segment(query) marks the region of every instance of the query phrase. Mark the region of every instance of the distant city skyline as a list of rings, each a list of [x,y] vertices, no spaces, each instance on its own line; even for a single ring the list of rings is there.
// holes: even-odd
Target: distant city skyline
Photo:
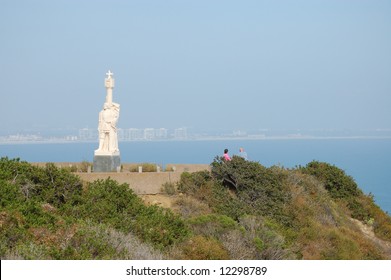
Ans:
[[[119,142],[134,141],[177,141],[183,140],[187,141],[208,140],[229,140],[233,139],[250,140],[306,139],[391,139],[391,129],[363,130],[348,130],[344,129],[340,130],[296,130],[298,129],[288,130],[258,129],[250,130],[228,130],[202,131],[197,131],[189,130],[185,127],[172,129],[162,128],[117,128]],[[91,128],[72,129],[74,130],[32,132],[27,131],[13,134],[0,134],[0,144],[37,143],[56,143],[79,142],[98,142],[98,130]]]
[[[0,76],[2,104],[0,134],[5,135],[27,131],[48,131],[97,127],[97,116],[105,96],[104,79],[106,71],[111,70],[117,83],[112,98],[122,106],[118,127],[168,127],[172,129],[183,127],[196,131],[269,129],[276,130],[345,129],[360,130],[391,129],[391,1],[381,0],[366,1],[362,0],[311,0],[287,1],[246,0],[242,1],[216,0],[181,1],[95,0],[73,1],[65,0],[5,1],[0,10],[0,34],[3,39],[0,45]]]

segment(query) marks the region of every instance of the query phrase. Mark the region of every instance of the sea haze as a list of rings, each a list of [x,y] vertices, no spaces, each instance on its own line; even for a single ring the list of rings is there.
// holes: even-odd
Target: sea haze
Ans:
[[[288,168],[292,168],[299,165],[304,165],[313,160],[323,161],[337,166],[353,177],[361,189],[366,193],[374,194],[376,203],[384,210],[391,214],[391,194],[390,190],[391,174],[391,139],[336,139],[332,140],[229,140],[207,141],[160,141],[120,142],[121,161],[129,163],[144,162],[155,163],[164,166],[171,163],[195,163],[210,164],[216,156],[222,155],[224,149],[228,147],[230,155],[238,154],[240,146],[244,148],[248,154],[249,160],[257,161],[266,166],[278,165]],[[97,147],[97,143],[80,143],[46,144],[14,144],[0,145],[0,157],[18,158],[31,162],[69,162],[92,161],[94,151]]]

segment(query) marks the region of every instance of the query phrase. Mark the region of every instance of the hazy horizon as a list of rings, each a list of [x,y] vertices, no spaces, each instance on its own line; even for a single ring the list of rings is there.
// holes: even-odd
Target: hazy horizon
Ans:
[[[165,127],[169,128],[188,127],[197,130],[304,129],[349,129],[358,130],[391,129],[391,1],[340,0],[276,1],[208,1],[204,0],[192,1],[169,0],[165,1],[122,1],[16,0],[3,3],[0,13],[0,33],[3,39],[0,48],[0,74],[2,103],[0,131],[47,130],[90,127],[96,127],[105,96],[104,79],[109,69],[114,73],[115,85],[113,99],[122,106],[118,127],[126,128]]]

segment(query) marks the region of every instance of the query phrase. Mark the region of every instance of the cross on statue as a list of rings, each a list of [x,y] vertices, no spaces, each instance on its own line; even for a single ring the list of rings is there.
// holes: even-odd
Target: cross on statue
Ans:
[[[109,77],[106,78],[110,79],[113,74],[109,69],[108,73],[105,74]]]

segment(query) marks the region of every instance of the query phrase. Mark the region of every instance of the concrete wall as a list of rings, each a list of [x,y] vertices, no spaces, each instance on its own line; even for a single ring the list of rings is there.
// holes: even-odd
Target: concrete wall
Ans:
[[[210,165],[206,164],[166,164],[165,166],[165,170],[173,171],[173,167],[175,167],[175,171],[178,172],[195,172],[205,170],[210,170]],[[77,162],[54,162],[55,166],[62,168],[67,167],[65,168],[70,168],[72,167],[77,169],[80,170],[84,168],[85,170],[85,163]],[[138,166],[140,166],[144,163],[121,163],[121,164],[123,168],[123,172],[128,172],[131,170],[138,170]],[[34,162],[36,163],[32,163],[32,164],[38,166],[43,167],[48,163],[44,162]]]
[[[120,173],[74,173],[77,175],[84,181],[88,182],[92,182],[99,179],[105,179],[110,178],[120,183],[125,183],[129,184],[130,188],[134,190],[138,194],[156,194],[162,192],[162,185],[165,183],[175,183],[180,180],[181,172],[163,172],[159,173],[155,172],[142,173],[128,172],[122,172]]]
[[[166,166],[166,170],[174,170],[171,168],[175,167],[175,171],[178,172],[194,172],[206,170],[210,170],[211,169],[210,165],[204,164],[167,164]]]
[[[54,162],[53,164],[57,167],[61,168],[68,167],[75,167],[79,168],[83,165],[82,164],[81,162]],[[33,162],[30,164],[40,167],[45,167],[47,163],[48,162]]]
[[[55,162],[55,166],[62,168],[77,167],[78,172],[73,173],[86,182],[92,182],[99,179],[105,179],[110,178],[120,183],[126,183],[138,194],[156,194],[162,192],[162,185],[165,183],[177,183],[180,179],[181,174],[184,172],[195,172],[205,170],[210,170],[210,166],[206,164],[169,164],[164,168],[167,170],[173,170],[173,166],[176,171],[154,172],[145,172],[141,173],[135,172],[129,172],[130,169],[142,165],[138,163],[122,163],[123,171],[118,173],[113,172],[109,173],[94,173],[80,172],[83,166],[83,163],[77,162]],[[43,167],[47,164],[46,163],[40,162],[38,163],[31,163],[38,166]]]
[[[167,170],[170,171],[174,171],[174,169],[178,172],[195,172],[205,170],[210,170],[210,165],[206,164],[167,164],[164,166],[164,170],[161,168],[162,171]],[[138,170],[138,166],[142,166],[144,164],[142,163],[122,163],[123,171]],[[160,164],[155,164],[158,165]]]

